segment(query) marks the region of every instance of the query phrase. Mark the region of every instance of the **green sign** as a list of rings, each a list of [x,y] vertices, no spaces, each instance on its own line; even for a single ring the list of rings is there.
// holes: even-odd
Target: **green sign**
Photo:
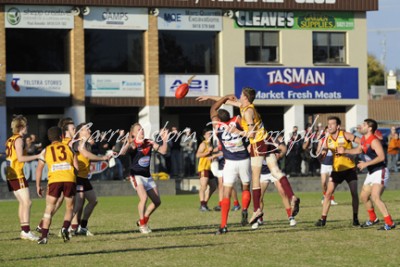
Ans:
[[[276,29],[319,30],[350,30],[354,29],[354,14],[351,12],[302,12],[304,11],[295,12],[259,11],[237,11],[234,13],[235,27],[238,28]]]
[[[353,13],[349,12],[295,12],[295,23],[293,29],[304,29],[311,30],[315,29],[338,30],[350,30],[354,29],[354,17]]]

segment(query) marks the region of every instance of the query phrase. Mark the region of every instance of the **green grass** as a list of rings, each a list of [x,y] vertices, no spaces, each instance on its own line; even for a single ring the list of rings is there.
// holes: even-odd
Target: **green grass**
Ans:
[[[229,223],[229,233],[222,236],[213,235],[220,223],[220,213],[214,212],[202,213],[198,211],[198,195],[162,196],[162,204],[149,221],[154,232],[146,236],[139,233],[135,224],[137,217],[137,197],[101,197],[88,226],[95,237],[74,237],[67,244],[54,234],[50,235],[49,244],[40,246],[33,242],[19,239],[19,227],[17,215],[18,201],[0,201],[0,266],[163,266],[399,266],[397,249],[400,245],[400,229],[390,231],[376,231],[376,227],[369,229],[351,227],[352,217],[349,192],[340,192],[335,195],[339,205],[331,208],[326,227],[321,229],[312,226],[321,214],[320,193],[301,193],[302,205],[297,219],[298,225],[290,229],[279,196],[275,193],[266,195],[266,224],[254,231],[248,226],[244,227],[240,226],[240,212],[230,212]],[[400,220],[400,191],[387,191],[384,195],[384,199],[395,220]],[[44,210],[45,200],[33,200],[31,220],[31,227],[34,228],[40,219]],[[55,216],[52,226],[53,233],[57,231],[62,223],[63,208]],[[365,221],[367,217],[364,207],[360,205],[360,220]],[[210,207],[216,204],[216,196],[213,196]],[[382,221],[382,216],[377,213]]]

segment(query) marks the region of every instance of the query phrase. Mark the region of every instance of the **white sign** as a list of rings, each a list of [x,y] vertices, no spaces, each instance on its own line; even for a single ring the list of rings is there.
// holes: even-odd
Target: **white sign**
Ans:
[[[148,30],[148,17],[147,8],[127,8],[123,7],[119,8],[115,7],[90,7],[90,14],[85,16],[84,17],[84,29],[103,29],[130,30],[134,29],[141,30]]]
[[[85,75],[85,91],[86,96],[93,97],[144,97],[144,75]]]
[[[71,12],[72,6],[44,6],[14,5],[16,6],[9,5],[5,5],[5,28],[26,28],[57,29],[74,29],[74,17]]]
[[[21,74],[16,73],[12,74],[6,74],[6,96],[9,97],[66,97],[70,96],[70,74]]]
[[[160,9],[160,12],[158,16],[158,30],[181,30],[204,31],[222,31],[222,10],[195,9]]]
[[[219,88],[218,75],[196,75],[193,79],[189,87],[189,91],[187,97],[195,97],[205,95],[215,96],[219,96]],[[175,92],[176,88],[182,84],[187,82],[192,76],[190,75],[160,75],[160,96],[167,97],[175,97]]]

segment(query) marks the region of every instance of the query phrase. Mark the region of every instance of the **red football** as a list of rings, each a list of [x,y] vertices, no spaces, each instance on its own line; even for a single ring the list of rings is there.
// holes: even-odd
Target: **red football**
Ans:
[[[182,84],[176,88],[175,95],[175,96],[177,99],[181,99],[185,97],[187,94],[189,90],[189,87],[188,83],[184,83]]]

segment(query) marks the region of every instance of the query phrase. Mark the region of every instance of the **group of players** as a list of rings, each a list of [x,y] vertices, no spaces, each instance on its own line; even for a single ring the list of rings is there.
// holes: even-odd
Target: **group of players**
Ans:
[[[59,125],[48,129],[48,137],[51,143],[39,155],[25,156],[22,137],[27,133],[27,119],[20,115],[14,117],[11,123],[13,134],[6,142],[7,180],[8,186],[19,202],[19,216],[21,227],[20,238],[36,241],[40,244],[47,244],[49,230],[52,218],[65,198],[66,208],[60,234],[64,241],[69,241],[71,234],[92,235],[87,228],[88,221],[97,203],[96,195],[88,178],[91,161],[109,160],[113,155],[97,156],[90,152],[90,126],[84,122],[75,127],[71,118],[60,119]],[[251,88],[244,88],[239,99],[232,95],[221,97],[202,96],[196,100],[200,101],[211,100],[215,101],[210,110],[213,130],[218,139],[222,153],[213,154],[213,150],[208,143],[212,133],[207,130],[204,134],[205,140],[199,147],[197,155],[200,159],[199,164],[199,172],[201,184],[200,196],[201,206],[206,207],[207,200],[205,195],[212,159],[224,157],[224,164],[219,175],[221,222],[217,234],[224,234],[228,232],[228,218],[235,180],[240,179],[242,186],[242,226],[250,224],[254,230],[261,224],[264,213],[263,196],[269,184],[274,183],[281,197],[286,210],[290,226],[296,226],[295,217],[300,209],[300,199],[294,193],[286,176],[279,168],[278,161],[286,152],[283,135],[269,136],[253,103],[255,96],[255,90]],[[327,134],[320,144],[320,156],[323,161],[332,159],[332,171],[326,184],[321,218],[314,225],[325,226],[332,196],[337,186],[345,180],[349,185],[352,197],[353,217],[353,226],[359,226],[358,213],[359,199],[357,189],[357,167],[361,170],[368,168],[368,173],[361,192],[361,199],[369,213],[369,219],[361,227],[370,227],[380,222],[373,209],[375,205],[384,217],[384,225],[378,229],[391,230],[395,225],[381,197],[389,178],[389,173],[385,164],[385,155],[381,144],[374,134],[378,124],[373,119],[366,119],[361,128],[362,139],[340,129],[340,118],[328,117]],[[164,155],[167,151],[168,130],[161,129],[157,142],[145,138],[144,130],[138,122],[131,126],[129,134],[125,137],[124,146],[119,154],[128,154],[130,159],[130,180],[139,197],[137,225],[141,233],[146,234],[151,232],[148,222],[151,214],[160,206],[161,202],[156,185],[150,173],[151,150],[155,150]],[[30,231],[30,214],[31,202],[27,183],[23,171],[24,162],[30,161],[39,159],[36,175],[37,194],[42,198],[43,192],[41,185],[42,171],[46,163],[48,168],[48,184],[46,194],[46,207],[42,220],[37,228],[42,237],[38,237]],[[225,103],[240,108],[241,116],[231,117],[228,111],[220,107]],[[365,161],[360,161],[357,166],[351,154],[364,154]],[[248,221],[248,210],[252,198],[253,202],[253,214]],[[240,206],[236,197],[234,205],[235,210]],[[359,144],[356,148],[352,148],[352,141]],[[89,202],[83,210],[85,198]],[[148,197],[152,202],[147,205]]]
[[[90,161],[96,161],[109,160],[113,155],[96,156],[91,151],[91,135],[90,124],[84,123],[79,124],[76,128],[71,118],[60,119],[59,125],[48,129],[48,138],[51,143],[39,155],[26,156],[24,152],[23,136],[27,134],[28,124],[27,119],[19,114],[12,119],[11,126],[13,134],[6,142],[6,154],[7,168],[6,173],[9,190],[13,192],[19,203],[19,217],[21,228],[20,238],[35,241],[39,244],[47,244],[50,225],[52,218],[65,199],[65,211],[63,224],[59,232],[65,243],[73,235],[83,235],[90,236],[94,235],[87,229],[88,221],[97,203],[97,198],[89,179],[90,167]],[[147,224],[150,216],[161,203],[156,185],[151,177],[149,168],[151,152],[153,148],[165,154],[166,148],[168,131],[164,130],[159,134],[162,140],[161,145],[144,138],[144,131],[140,124],[137,123],[131,126],[129,136],[125,136],[124,146],[120,153],[128,153],[131,159],[131,174],[130,179],[133,186],[137,191],[140,201],[138,205],[140,219],[136,222],[141,233],[150,233],[151,231]],[[23,172],[24,162],[38,160],[38,165],[36,171],[36,190],[39,197],[43,197],[43,190],[41,186],[42,172],[46,164],[48,168],[48,183],[46,193],[46,206],[42,219],[36,229],[41,234],[40,238],[30,230],[30,216],[31,202],[28,184]],[[153,201],[146,207],[148,197]],[[89,201],[83,209],[85,200]]]
[[[216,234],[223,234],[228,232],[227,221],[233,184],[236,179],[241,179],[243,191],[242,198],[242,226],[250,223],[253,229],[257,229],[262,222],[263,212],[263,195],[270,182],[274,183],[281,197],[287,213],[290,227],[296,225],[295,217],[299,211],[300,199],[295,196],[287,178],[278,167],[277,160],[283,157],[286,153],[287,149],[283,140],[283,135],[269,136],[253,103],[255,96],[255,90],[251,88],[244,88],[239,99],[232,95],[221,97],[202,96],[196,100],[200,101],[211,100],[215,101],[210,110],[210,116],[213,123],[213,130],[217,137],[222,149],[222,155],[225,160],[225,165],[221,174],[223,187],[221,206],[221,224]],[[321,161],[322,187],[324,196],[323,201],[321,218],[314,224],[318,227],[326,226],[327,217],[332,201],[335,188],[344,181],[348,183],[352,197],[353,219],[353,226],[370,227],[380,222],[373,207],[376,206],[384,217],[384,224],[377,230],[391,230],[396,226],[384,203],[381,198],[389,179],[389,173],[385,161],[385,155],[381,142],[374,134],[377,129],[377,121],[370,119],[365,119],[360,129],[361,139],[341,129],[341,122],[338,117],[332,116],[328,118],[328,124],[323,135],[319,136],[319,145],[316,153]],[[204,140],[197,155],[200,159],[199,172],[202,188],[207,180],[206,170],[211,170],[211,162],[215,157],[212,149],[208,148]],[[367,169],[368,173],[361,191],[361,199],[369,215],[369,219],[364,223],[360,225],[358,214],[359,199],[358,194],[357,168],[361,170]],[[231,118],[228,111],[220,108],[224,104],[232,105],[239,108],[241,116]],[[254,212],[249,222],[247,219],[248,209],[251,198],[249,189],[250,177],[251,181]],[[363,154],[363,160],[356,165],[354,155]],[[310,137],[306,136],[304,142],[310,142]],[[357,143],[354,149],[352,143]]]

